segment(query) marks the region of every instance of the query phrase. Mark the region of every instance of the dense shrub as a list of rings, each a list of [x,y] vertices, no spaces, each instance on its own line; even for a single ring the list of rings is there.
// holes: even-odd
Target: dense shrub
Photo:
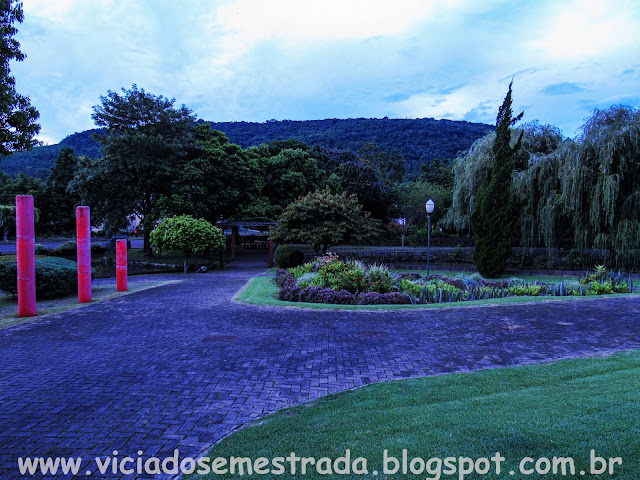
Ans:
[[[296,267],[290,268],[289,271],[295,278],[299,278],[305,274],[310,273],[315,271],[315,265],[313,262],[309,262],[302,265],[300,265]]]
[[[35,254],[38,255],[50,255],[52,252],[52,250],[44,245],[40,244],[35,244]]]
[[[76,262],[62,258],[55,257],[36,260],[36,294],[38,298],[42,299],[63,297],[71,294],[77,291],[77,266]],[[0,264],[0,289],[8,294],[17,295],[17,262],[5,262]]]
[[[383,294],[395,292],[397,291],[397,286],[398,276],[390,272],[386,266],[374,264],[364,268],[365,278],[367,285],[367,289],[371,292],[375,292]]]
[[[291,268],[296,267],[302,264],[304,260],[304,254],[298,250],[296,250],[292,247],[288,245],[279,245],[275,251],[274,257],[275,261],[279,268]]]
[[[365,275],[361,268],[357,265],[335,260],[323,266],[318,270],[318,274],[314,280],[314,285],[333,289],[337,291],[344,290],[352,293],[356,293],[365,290]]]
[[[335,254],[327,254],[303,265],[286,270],[281,268],[276,275],[276,282],[281,287],[279,298],[286,301],[316,303],[366,305],[389,304],[418,304],[469,301],[518,296],[581,296],[633,292],[633,281],[629,275],[626,279],[620,274],[608,273],[604,267],[596,267],[595,272],[587,274],[578,280],[551,285],[540,282],[531,283],[515,277],[497,281],[486,280],[477,273],[452,277],[436,274],[424,278],[416,273],[392,273],[383,265],[365,265],[357,260],[343,262]]]
[[[77,243],[73,241],[69,241],[64,243],[53,249],[52,254],[54,255],[67,257],[65,256],[72,256],[77,255]]]
[[[360,295],[358,303],[361,305],[374,305],[397,304],[410,304],[411,302],[409,296],[398,292],[381,293],[375,292],[369,292]]]

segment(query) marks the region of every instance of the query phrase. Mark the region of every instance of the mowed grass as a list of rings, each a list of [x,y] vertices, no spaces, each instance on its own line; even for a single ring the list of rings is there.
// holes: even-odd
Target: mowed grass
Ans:
[[[92,290],[93,301],[89,304],[79,304],[77,294],[57,299],[38,300],[36,306],[38,315],[34,317],[18,318],[18,306],[17,297],[9,295],[2,295],[0,292],[0,329],[3,328],[37,320],[43,315],[68,311],[98,302],[116,298],[129,294],[177,282],[169,280],[154,280],[152,276],[149,278],[136,278],[135,282],[129,279],[128,288],[128,292],[116,292],[116,284],[107,284],[93,285]]]
[[[369,474],[347,477],[319,475],[311,468],[306,475],[283,475],[287,478],[380,478],[438,478],[435,473],[382,475],[382,458],[385,448],[391,456],[401,458],[403,449],[407,450],[408,458],[457,457],[492,457],[497,451],[506,458],[501,474],[467,475],[466,479],[525,478],[569,478],[637,480],[640,476],[640,405],[640,351],[636,350],[605,357],[566,360],[555,363],[380,383],[334,395],[275,413],[224,439],[208,453],[207,457],[248,457],[252,459],[285,457],[294,452],[301,457],[342,457],[349,448],[352,458],[366,457]],[[518,469],[521,459],[525,457],[573,457],[576,475],[522,475]],[[622,457],[623,464],[615,466],[615,475],[590,475],[590,449],[601,457]],[[455,474],[440,478],[462,478]],[[224,478],[241,478],[238,474]]]
[[[567,296],[563,297],[543,296],[514,296],[502,298],[471,301],[431,304],[415,305],[410,304],[404,305],[341,305],[282,301],[278,299],[279,288],[275,282],[275,270],[271,269],[265,276],[255,276],[234,296],[234,300],[242,303],[259,306],[288,307],[327,310],[396,310],[419,309],[468,308],[472,308],[485,305],[493,305],[516,304],[564,301],[587,301],[633,295],[640,295],[639,291],[627,294],[618,294],[594,296]],[[562,277],[553,277],[560,283]]]

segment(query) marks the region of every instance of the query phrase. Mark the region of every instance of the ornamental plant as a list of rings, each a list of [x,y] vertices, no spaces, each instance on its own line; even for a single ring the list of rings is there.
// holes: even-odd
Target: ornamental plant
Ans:
[[[337,291],[344,290],[353,293],[364,291],[366,285],[364,272],[358,266],[351,263],[347,263],[340,260],[336,260],[326,264],[318,270],[318,274],[313,281],[313,285],[324,287],[331,288]]]
[[[222,230],[203,219],[196,219],[189,215],[184,215],[163,219],[151,233],[149,240],[159,254],[176,253],[184,254],[184,273],[188,272],[188,256],[218,249],[225,245],[225,238]]]
[[[270,238],[277,242],[303,242],[311,246],[317,254],[325,254],[329,246],[347,243],[351,241],[358,241],[371,239],[376,233],[378,225],[362,207],[355,195],[339,194],[333,194],[326,190],[318,190],[303,197],[288,205],[279,218],[277,227],[271,231]]]

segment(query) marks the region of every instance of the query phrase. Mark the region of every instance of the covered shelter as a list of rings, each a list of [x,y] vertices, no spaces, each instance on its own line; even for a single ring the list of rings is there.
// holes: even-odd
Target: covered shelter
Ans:
[[[236,246],[240,244],[246,249],[268,249],[269,268],[274,266],[274,246],[273,241],[268,238],[270,229],[278,224],[273,221],[224,221],[217,222],[216,226],[223,230],[226,236],[230,237],[230,252],[231,260],[236,260]]]

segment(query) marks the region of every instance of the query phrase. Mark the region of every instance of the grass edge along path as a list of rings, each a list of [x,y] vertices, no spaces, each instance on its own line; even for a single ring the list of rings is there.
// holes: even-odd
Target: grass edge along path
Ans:
[[[411,304],[395,305],[349,305],[310,303],[283,301],[278,298],[279,288],[275,282],[275,275],[267,274],[260,274],[251,278],[233,298],[236,302],[250,305],[266,307],[282,307],[304,309],[333,310],[374,310],[378,311],[393,310],[462,308],[472,308],[480,306],[541,303],[541,302],[601,300],[607,298],[616,298],[640,295],[638,291],[633,293],[585,296],[566,296],[562,297],[546,296],[512,296],[501,298],[479,300],[471,301],[415,305]]]
[[[35,322],[50,314],[59,313],[74,310],[86,306],[124,296],[130,294],[179,282],[181,280],[162,280],[158,281],[150,280],[130,281],[128,287],[128,291],[124,292],[117,292],[115,283],[92,285],[93,302],[80,304],[77,298],[77,292],[69,296],[57,299],[41,300],[37,300],[37,315],[33,317],[20,318],[17,315],[18,308],[17,303],[17,298],[11,298],[6,296],[0,300],[0,329],[7,328],[31,322]]]
[[[640,428],[637,421],[640,411],[637,392],[640,387],[640,350],[632,350],[607,356],[562,360],[557,362],[383,382],[332,395],[282,410],[255,421],[220,441],[206,455],[209,459],[239,457],[252,459],[286,457],[293,451],[300,457],[328,458],[335,460],[350,450],[351,458],[365,457],[369,474],[348,476],[320,475],[311,466],[305,475],[284,474],[288,478],[318,479],[322,478],[413,479],[461,478],[456,474],[438,476],[433,463],[431,472],[383,475],[383,451],[388,449],[388,455],[401,459],[403,449],[407,450],[409,461],[417,456],[423,459],[452,457],[491,458],[497,451],[506,458],[500,475],[495,475],[495,469],[482,476],[467,474],[464,478],[580,478],[592,479],[612,478],[630,480],[640,479]],[[575,467],[575,475],[523,475],[519,470],[521,460],[526,457],[539,458],[572,457]],[[598,457],[622,457],[622,465],[615,465],[615,475],[590,475],[591,448]],[[194,475],[187,478],[219,478],[216,474],[203,477]],[[244,478],[238,475],[225,475],[225,478]],[[533,468],[534,463],[528,463],[525,468]]]

